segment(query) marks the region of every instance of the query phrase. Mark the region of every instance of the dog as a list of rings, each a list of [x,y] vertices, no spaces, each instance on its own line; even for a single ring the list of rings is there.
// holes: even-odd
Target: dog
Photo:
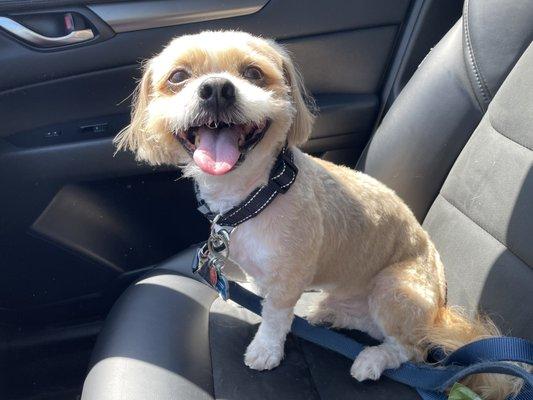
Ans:
[[[311,100],[287,51],[274,41],[235,31],[206,32],[178,37],[145,65],[143,76],[134,97],[131,124],[115,138],[117,148],[135,152],[137,160],[154,165],[180,166],[184,176],[194,179],[200,196],[214,213],[223,213],[242,202],[255,189],[266,184],[277,156],[286,145],[292,153],[299,174],[287,192],[277,197],[255,217],[239,225],[231,234],[230,257],[256,285],[264,297],[261,323],[244,356],[245,365],[256,370],[269,370],[279,365],[284,355],[284,343],[293,319],[293,308],[304,291],[312,287],[322,292],[307,317],[313,323],[360,330],[381,341],[380,345],[365,348],[354,361],[350,373],[358,381],[377,380],[385,369],[396,368],[408,360],[424,361],[430,348],[438,347],[450,352],[469,342],[500,333],[490,321],[482,318],[470,319],[446,305],[446,284],[443,265],[433,244],[406,204],[390,189],[368,175],[307,155],[298,149],[310,136],[314,119]],[[469,378],[464,382],[487,399],[500,399],[520,390],[520,381],[499,375],[484,374]]]

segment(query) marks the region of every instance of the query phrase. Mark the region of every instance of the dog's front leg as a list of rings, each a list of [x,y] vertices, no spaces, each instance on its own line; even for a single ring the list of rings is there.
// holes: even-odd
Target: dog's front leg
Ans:
[[[299,285],[296,287],[291,287],[288,292],[286,288],[274,288],[270,290],[263,303],[262,316],[262,321],[256,334],[253,340],[248,347],[245,354],[245,364],[252,369],[259,370],[268,370],[278,366],[284,355],[284,345],[287,333],[289,332],[294,317],[293,310],[306,285]]]

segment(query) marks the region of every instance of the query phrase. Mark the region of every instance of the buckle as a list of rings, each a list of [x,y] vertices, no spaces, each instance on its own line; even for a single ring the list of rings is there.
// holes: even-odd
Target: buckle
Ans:
[[[290,184],[298,173],[298,168],[294,164],[290,157],[290,153],[284,152],[281,156],[282,163],[281,168],[285,167],[285,168],[290,170],[289,174],[286,169],[282,174],[283,169],[275,175],[271,180],[277,187],[277,191],[283,194],[287,192],[291,186]]]

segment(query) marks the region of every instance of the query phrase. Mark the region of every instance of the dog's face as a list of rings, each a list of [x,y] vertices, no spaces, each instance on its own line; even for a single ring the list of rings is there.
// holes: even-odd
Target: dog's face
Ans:
[[[115,139],[119,148],[127,148],[135,152],[138,159],[153,164],[185,165],[195,173],[218,175],[227,174],[243,164],[251,164],[256,157],[275,154],[286,141],[290,145],[299,145],[308,138],[312,125],[313,117],[306,104],[300,79],[287,53],[278,45],[273,42],[240,32],[204,32],[199,34],[180,37],[174,40],[158,55],[149,61],[135,97],[131,125]]]

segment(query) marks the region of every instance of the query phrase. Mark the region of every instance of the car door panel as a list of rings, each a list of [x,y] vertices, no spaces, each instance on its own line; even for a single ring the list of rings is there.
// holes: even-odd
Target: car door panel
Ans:
[[[0,34],[0,51],[7,62],[1,64],[3,76],[10,78],[0,80],[0,90],[6,89],[37,82],[125,65],[137,65],[140,60],[148,58],[159,51],[169,40],[178,35],[197,32],[206,29],[234,29],[247,31],[275,38],[281,41],[315,35],[393,25],[399,28],[408,9],[409,0],[379,0],[370,3],[362,0],[347,2],[341,0],[308,2],[305,13],[298,13],[302,3],[295,0],[271,0],[259,11],[250,15],[204,22],[120,33],[105,41],[90,45],[59,49],[43,52],[20,44],[20,42],[5,34]],[[360,59],[354,67],[363,66],[364,62]],[[130,3],[124,1],[124,7],[130,8]],[[76,11],[77,8],[69,7],[63,9]],[[98,19],[95,13],[92,18]]]
[[[0,128],[0,137],[8,137],[9,142],[27,147],[40,146],[79,140],[89,140],[96,137],[89,132],[83,132],[82,128],[93,123],[111,124],[104,116],[129,113],[129,97],[140,74],[138,66],[132,65],[58,79],[4,91],[0,95],[0,117],[5,121]],[[285,42],[287,46],[297,61],[306,80],[307,86],[315,95],[319,109],[326,108],[331,111],[338,106],[338,113],[345,113],[347,106],[362,116],[367,113],[370,103],[377,107],[377,92],[393,42],[396,28],[386,27],[316,36]],[[71,136],[60,125],[66,121],[79,121]],[[319,124],[314,135],[324,136],[337,127],[329,128],[325,134],[320,128],[325,124]],[[371,132],[372,121],[364,126],[356,127],[356,131]],[[28,118],[28,98],[40,106],[31,109],[31,118]],[[107,135],[114,135],[122,126],[110,126]],[[52,131],[58,131],[57,136],[49,136]],[[102,121],[90,121],[103,116]],[[359,63],[358,59],[364,59],[366,63]],[[339,130],[338,134],[350,132]],[[50,124],[55,118],[56,124]]]

